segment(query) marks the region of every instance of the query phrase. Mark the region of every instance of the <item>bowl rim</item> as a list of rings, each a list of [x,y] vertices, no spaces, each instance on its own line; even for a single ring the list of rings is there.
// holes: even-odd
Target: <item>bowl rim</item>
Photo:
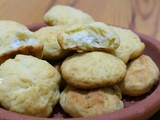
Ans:
[[[5,110],[6,109],[0,108],[0,119],[7,119],[12,120],[12,119],[16,120],[20,119],[27,120],[33,120],[37,119],[42,120],[66,120],[64,119],[71,120],[94,120],[92,119],[99,120],[107,120],[105,119],[113,120],[117,120],[118,117],[118,120],[122,120],[129,119],[127,120],[143,119],[147,119],[157,112],[159,109],[160,111],[160,86],[159,84],[155,90],[154,90],[152,94],[148,96],[144,99],[124,109],[113,112],[113,113],[96,116],[92,117],[76,118],[47,118],[37,117],[25,115],[20,114]],[[154,46],[155,46],[159,53],[160,53],[160,41],[156,40],[156,39],[138,32],[134,31],[132,32],[136,33],[140,38],[140,39],[150,43]],[[38,23],[36,24],[35,24],[27,26],[29,29],[34,31],[42,27],[44,27],[47,25],[44,23]],[[133,112],[130,112],[130,110],[131,108]],[[152,109],[152,113],[151,111]],[[145,113],[145,117],[144,115]]]

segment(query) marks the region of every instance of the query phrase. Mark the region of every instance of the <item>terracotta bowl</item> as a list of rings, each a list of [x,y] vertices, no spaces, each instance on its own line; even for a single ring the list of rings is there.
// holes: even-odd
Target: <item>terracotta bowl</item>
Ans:
[[[148,93],[142,96],[138,97],[124,97],[123,99],[125,106],[125,108],[121,110],[108,114],[101,115],[93,117],[79,118],[72,118],[62,110],[62,109],[59,105],[59,104],[56,105],[54,110],[55,110],[53,114],[48,118],[41,118],[30,116],[20,114],[8,111],[2,108],[0,108],[0,119],[7,120],[37,120],[35,119],[44,120],[59,120],[63,119],[72,120],[145,120],[149,118],[153,115],[159,110],[160,110],[160,77],[159,79],[159,83]],[[142,53],[148,55],[152,58],[159,68],[160,70],[160,42],[152,38],[136,32],[136,33],[146,45],[145,51]],[[29,27],[30,30],[34,31],[46,25],[43,23],[39,23],[41,24],[38,24],[30,26]]]

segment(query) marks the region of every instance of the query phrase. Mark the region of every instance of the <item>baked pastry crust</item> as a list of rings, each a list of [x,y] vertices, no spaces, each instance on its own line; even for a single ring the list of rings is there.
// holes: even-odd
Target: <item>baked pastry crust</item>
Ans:
[[[0,20],[0,29],[1,27],[0,32],[0,39],[1,43],[3,40],[4,42],[6,38],[7,39],[14,37],[12,36],[16,36],[15,35],[18,29],[19,30],[28,30],[28,28],[24,25],[20,23],[14,21],[8,20]]]
[[[89,52],[87,53],[82,53],[76,54],[67,58],[68,59],[64,60],[61,66],[61,69],[62,75],[65,81],[70,85],[78,88],[87,89],[91,89],[101,87],[110,86],[119,82],[122,81],[126,74],[126,64],[124,64],[124,62],[118,58],[114,56],[104,52]]]
[[[82,117],[95,116],[103,114],[107,114],[121,109],[125,106],[121,100],[122,98],[121,93],[119,88],[115,85],[116,86],[100,88],[96,89],[88,90],[77,89],[70,86],[68,86],[61,92],[60,99],[60,104],[64,111],[69,114],[73,117]]]
[[[127,66],[127,73],[124,79],[125,80],[118,84],[121,90],[122,94],[132,96],[139,96],[144,94],[150,91],[153,86],[158,82],[159,74],[159,70],[157,66],[154,62],[149,56],[145,55],[141,55],[140,57],[136,58],[136,59],[131,61]]]
[[[115,49],[117,49],[120,43],[120,39],[117,33],[115,33],[112,29],[112,28],[105,24],[101,22],[92,22],[94,23],[84,24],[77,24],[73,25],[67,29],[58,36],[58,41],[60,45],[63,49],[71,50],[84,51],[95,51],[99,50],[108,52],[115,51]]]
[[[59,34],[65,30],[68,26],[66,25],[56,25],[58,26],[54,26],[50,27],[52,26],[43,27],[38,30],[34,33],[37,38],[37,40],[41,42],[42,44],[43,42],[44,47],[43,52],[43,56],[42,58],[46,60],[54,60],[59,59],[65,57],[71,53],[70,51],[62,49],[59,44],[57,40],[57,38],[58,34]]]
[[[4,20],[0,21],[0,29],[1,27],[0,34],[0,64],[4,62],[6,60],[10,58],[14,58],[17,54],[22,54],[31,55],[40,58],[42,57],[43,45],[43,44],[37,41],[36,42],[36,38],[32,32],[28,30],[25,26],[19,23],[12,21],[2,21]]]
[[[44,19],[45,23],[52,26],[57,25],[75,24],[76,23],[87,23],[94,22],[94,19],[89,15],[80,10],[69,6],[61,5],[57,5],[55,6],[54,6],[47,11],[44,16]]]
[[[145,45],[135,33],[130,30],[117,27],[111,26],[112,29],[119,35],[120,39],[120,44],[118,48],[114,51],[111,53],[116,56],[122,60],[126,63],[130,60],[135,58],[141,55],[145,48]]]
[[[1,81],[0,90],[0,104],[6,109],[10,111],[28,115],[43,117],[48,117],[52,112],[53,107],[55,106],[59,99],[60,93],[59,89],[59,85],[61,77],[58,71],[47,62],[45,61],[32,56],[22,55],[18,55],[13,59],[9,59],[4,62],[0,67],[0,77]]]

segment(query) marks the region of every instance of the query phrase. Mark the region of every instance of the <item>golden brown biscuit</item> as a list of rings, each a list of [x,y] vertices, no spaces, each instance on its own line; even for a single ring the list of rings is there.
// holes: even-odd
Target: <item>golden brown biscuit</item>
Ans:
[[[57,38],[58,34],[64,31],[68,26],[62,25],[56,25],[58,26],[48,27],[50,26],[46,27],[43,27],[36,31],[35,34],[37,38],[38,41],[42,42],[44,46],[43,55],[43,59],[48,60],[52,60],[59,59],[66,56],[70,53],[70,51],[64,50],[61,48],[57,40]]]
[[[118,57],[126,63],[131,59],[133,59],[139,56],[140,56],[143,51],[145,47],[145,44],[142,42],[141,41],[139,37],[134,33],[130,30],[126,29],[124,29],[117,27],[111,26],[112,29],[119,35],[120,39],[120,44],[119,46],[112,54]]]
[[[118,87],[119,86],[107,87],[101,88],[89,90],[83,90],[74,88],[70,86],[67,86],[61,94],[60,97],[60,104],[64,111],[69,114],[73,117],[80,117],[95,116],[103,114],[107,114],[121,109],[125,106],[121,100],[122,98],[120,90]]]
[[[94,20],[91,16],[86,13],[82,12],[82,11],[72,7],[63,5],[56,5],[49,9],[49,12],[48,10],[46,14],[45,12],[44,19],[45,23],[52,26],[55,25],[64,25],[68,24],[83,23],[89,23],[94,21]]]
[[[118,84],[122,92],[122,94],[132,96],[138,96],[146,93],[150,91],[153,86],[158,82],[159,73],[159,69],[158,68],[154,62],[150,57],[146,55],[143,55],[133,60],[128,64],[127,69],[127,73],[124,79],[125,80]]]
[[[1,27],[0,34],[0,64],[2,63],[9,58],[11,58],[15,57],[16,54],[21,54],[32,55],[36,57],[40,58],[42,57],[43,45],[44,44],[39,43],[36,39],[36,38],[31,31],[28,30],[25,26],[15,22],[11,21],[0,21],[0,29]]]
[[[120,43],[120,39],[118,35],[107,25],[101,22],[92,22],[94,23],[86,24],[77,24],[73,25],[67,29],[62,33],[58,36],[58,41],[62,48],[65,49],[73,50],[88,51],[93,51],[97,50],[106,51],[108,52],[113,51],[118,48],[118,47]]]
[[[82,53],[76,54],[67,58],[68,59],[64,60],[61,66],[61,70],[63,78],[64,78],[69,85],[84,89],[89,89],[101,87],[110,86],[119,82],[122,81],[125,76],[126,72],[126,64],[118,58],[114,56],[104,52],[89,52],[87,53]]]
[[[59,84],[61,76],[60,75],[58,71],[47,62],[43,60],[41,60],[35,57],[24,55],[18,55],[13,59],[9,59],[4,62],[0,67],[0,77],[1,81],[0,90],[0,104],[7,110],[23,114],[42,117],[48,117],[52,112],[52,108],[55,106],[59,99],[60,94],[59,89]]]

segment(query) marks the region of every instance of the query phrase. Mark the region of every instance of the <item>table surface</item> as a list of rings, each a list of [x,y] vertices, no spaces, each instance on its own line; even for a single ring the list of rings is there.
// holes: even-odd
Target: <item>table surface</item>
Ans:
[[[42,23],[44,22],[43,17],[46,12],[54,5],[60,4],[72,6],[85,12],[91,15],[96,21],[100,21],[105,23],[108,24],[130,29],[141,33],[152,37],[160,41],[160,0],[0,0],[0,19],[17,21],[25,25],[31,25],[37,23]],[[154,116],[160,116],[160,112],[158,112],[151,118],[153,119],[157,118]]]
[[[144,34],[155,38],[160,41],[160,0],[115,0],[117,1],[111,0],[0,0],[0,19],[7,19],[16,21],[26,25],[29,25],[43,22],[43,16],[48,10],[48,9],[54,5],[58,4],[62,4],[69,5],[82,10],[83,11],[91,15],[97,21],[105,22],[105,23],[122,27],[131,29]]]

